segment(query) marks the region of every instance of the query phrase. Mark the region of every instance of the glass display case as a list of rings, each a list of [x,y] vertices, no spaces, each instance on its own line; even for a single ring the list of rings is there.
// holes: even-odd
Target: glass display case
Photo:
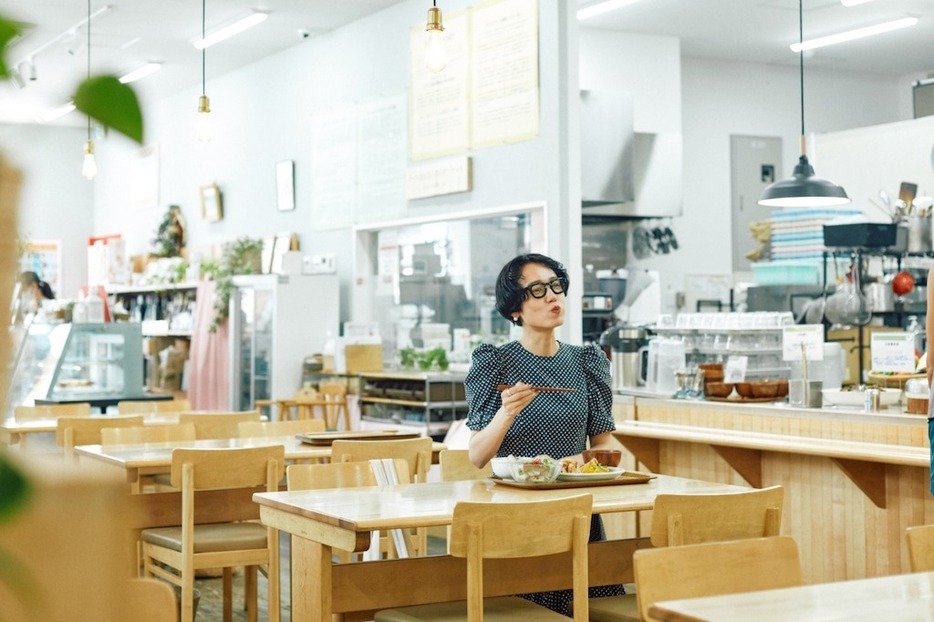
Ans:
[[[13,366],[6,410],[8,412],[16,405],[30,405],[41,403],[89,402],[94,406],[105,408],[122,400],[143,398],[142,338],[140,325],[135,323],[99,323],[76,324],[70,323],[50,324],[34,322],[12,328],[14,351]]]

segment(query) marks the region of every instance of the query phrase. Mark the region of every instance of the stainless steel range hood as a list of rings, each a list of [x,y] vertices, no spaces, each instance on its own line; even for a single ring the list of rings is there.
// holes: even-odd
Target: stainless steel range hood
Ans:
[[[633,130],[633,104],[631,94],[617,91],[589,91],[581,91],[581,114],[582,212],[584,219],[596,217],[644,218],[681,215],[682,207],[682,139],[680,133],[640,133]]]

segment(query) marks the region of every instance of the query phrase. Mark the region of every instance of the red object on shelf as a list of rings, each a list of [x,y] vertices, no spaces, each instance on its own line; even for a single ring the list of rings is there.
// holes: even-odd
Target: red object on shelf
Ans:
[[[914,289],[915,281],[912,275],[906,271],[901,271],[893,277],[892,284],[892,288],[894,293],[899,296],[903,296],[909,293]]]

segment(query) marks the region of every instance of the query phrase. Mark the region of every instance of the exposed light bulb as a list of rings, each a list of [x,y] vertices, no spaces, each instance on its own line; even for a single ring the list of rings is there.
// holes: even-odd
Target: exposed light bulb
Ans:
[[[441,10],[436,7],[432,7],[428,9],[428,18],[426,28],[427,32],[425,50],[425,67],[433,73],[440,73],[446,66],[446,53],[444,39]]]
[[[93,180],[96,176],[98,171],[95,159],[93,142],[90,139],[85,141],[84,146],[84,157],[81,174],[86,180]]]
[[[210,142],[213,137],[213,128],[210,113],[210,104],[208,96],[202,94],[199,99],[197,125],[196,132],[197,139],[201,142]]]

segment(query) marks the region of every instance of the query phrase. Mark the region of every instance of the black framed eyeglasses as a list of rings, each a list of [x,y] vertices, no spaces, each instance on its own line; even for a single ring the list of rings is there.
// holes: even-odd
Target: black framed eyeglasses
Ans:
[[[565,294],[568,286],[568,280],[561,277],[556,277],[546,282],[535,282],[523,288],[534,298],[539,299],[545,296],[549,287],[555,295]]]

